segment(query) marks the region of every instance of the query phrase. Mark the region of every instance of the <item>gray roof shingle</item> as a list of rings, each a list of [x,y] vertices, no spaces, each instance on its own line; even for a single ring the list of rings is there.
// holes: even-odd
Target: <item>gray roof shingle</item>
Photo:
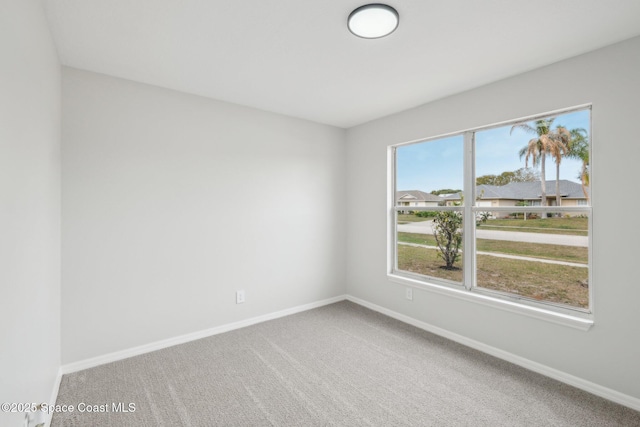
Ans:
[[[534,181],[532,182],[513,182],[503,186],[487,185],[480,185],[476,186],[476,190],[477,194],[481,195],[480,199],[501,199],[524,200],[531,200],[540,199],[541,195],[541,181]],[[560,195],[562,198],[575,199],[585,199],[581,184],[567,180],[560,180]],[[546,180],[546,189],[547,197],[555,197],[556,180]],[[449,200],[459,200],[460,196],[457,194],[446,197]]]
[[[410,190],[406,191],[396,191],[396,199],[397,201],[407,195],[413,196],[413,198],[405,200],[428,202],[440,202],[445,200],[445,198],[418,190]]]

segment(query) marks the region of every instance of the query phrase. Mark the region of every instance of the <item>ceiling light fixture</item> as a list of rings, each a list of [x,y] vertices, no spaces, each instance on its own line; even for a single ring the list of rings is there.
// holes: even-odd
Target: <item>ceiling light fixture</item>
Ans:
[[[355,35],[362,38],[372,39],[384,37],[394,32],[398,25],[399,21],[399,16],[397,11],[393,8],[384,4],[367,4],[356,9],[349,15],[348,22],[348,29]]]

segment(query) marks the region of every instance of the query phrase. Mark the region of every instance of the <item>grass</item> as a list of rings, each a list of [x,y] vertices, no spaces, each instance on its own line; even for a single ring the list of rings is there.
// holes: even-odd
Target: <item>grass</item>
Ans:
[[[525,220],[521,219],[499,219],[489,220],[485,223],[481,224],[479,228],[488,230],[517,231],[537,233],[565,234],[586,236],[588,232],[588,218],[583,218],[574,217],[570,218],[547,218],[529,219]],[[405,224],[411,222],[420,222],[430,220],[434,218],[427,218],[419,217],[413,214],[398,214],[398,224]]]
[[[489,220],[485,223],[481,224],[480,229],[501,230],[506,230],[539,233],[564,234],[586,236],[588,232],[588,218],[583,218],[574,217],[570,218],[551,218],[529,219],[525,220],[521,219],[501,219]]]
[[[445,264],[441,259],[437,257],[437,251],[433,249],[422,248],[403,245],[398,245],[398,268],[402,270],[453,281],[462,282],[462,269],[452,270],[445,270],[440,267]],[[462,265],[460,259],[457,264]]]
[[[412,233],[402,232],[398,232],[398,241],[403,242],[421,244],[431,246],[435,246],[436,244],[435,237],[431,234]]]
[[[583,285],[587,283],[589,269],[583,268],[527,261],[498,258],[486,255],[477,255],[477,282],[479,287],[514,294],[533,299],[560,303],[583,308],[588,307],[588,288]],[[445,264],[437,255],[437,251],[433,249],[398,245],[398,269],[443,279],[462,282],[462,270],[445,270],[440,267]],[[463,265],[458,260],[457,265]]]
[[[482,239],[477,239],[477,250],[481,252],[493,252],[497,253],[530,257],[542,259],[556,260],[581,263],[588,263],[588,248],[584,247],[580,247],[557,245],[532,243]],[[430,246],[436,246],[436,242],[433,235],[413,233],[398,232],[398,241],[402,242],[420,244]]]
[[[588,261],[588,247],[582,247],[544,244],[483,239],[477,239],[477,250],[483,252],[493,252],[544,259],[582,263],[586,264]]]
[[[419,222],[431,220],[432,218],[419,217],[413,214],[398,214],[398,224],[405,224],[409,222]]]

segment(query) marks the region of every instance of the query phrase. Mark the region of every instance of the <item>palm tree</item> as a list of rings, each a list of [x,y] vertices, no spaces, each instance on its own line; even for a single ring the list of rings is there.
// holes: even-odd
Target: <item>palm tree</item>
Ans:
[[[578,128],[570,130],[571,136],[571,145],[570,143],[569,152],[565,155],[570,158],[579,159],[582,163],[581,170],[579,176],[581,182],[584,195],[589,201],[589,193],[587,189],[589,185],[589,145],[588,134],[586,130],[582,128]]]
[[[515,124],[511,129],[511,135],[515,129],[519,129],[527,133],[536,135],[536,137],[530,140],[526,146],[521,149],[519,153],[521,158],[525,156],[525,166],[528,167],[529,157],[534,165],[540,163],[541,187],[541,206],[547,206],[546,193],[546,158],[547,154],[552,155],[556,160],[559,169],[560,160],[563,155],[568,152],[568,145],[571,139],[571,134],[567,129],[561,126],[557,126],[555,130],[551,128],[556,118],[551,118],[547,119],[541,119],[534,122],[533,126],[527,123]],[[559,204],[559,180],[557,177],[556,190],[557,203]]]
[[[569,154],[572,143],[572,133],[562,126],[558,125],[555,131],[558,137],[554,145],[554,149],[548,153],[553,157],[556,164],[556,184],[555,188],[556,194],[556,206],[561,206],[560,183],[560,164],[563,157]]]

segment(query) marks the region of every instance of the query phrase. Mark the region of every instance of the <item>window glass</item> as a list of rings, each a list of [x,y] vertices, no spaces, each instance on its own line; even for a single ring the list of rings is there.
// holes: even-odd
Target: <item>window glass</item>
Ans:
[[[572,207],[589,205],[589,139],[590,117],[589,110],[582,110],[475,132],[476,206],[509,207]],[[476,239],[476,283],[478,287],[511,294],[515,296],[584,308],[588,308],[588,221],[586,213],[559,211],[487,211],[482,221],[477,222]]]
[[[461,202],[460,194],[463,189],[464,166],[463,149],[463,135],[459,135],[450,137],[396,147],[396,202],[414,202],[416,207],[426,207],[441,206],[446,204],[453,205]]]
[[[462,268],[463,260],[463,213],[459,211],[430,211],[426,210],[410,214],[398,213],[396,226],[397,234],[397,269],[403,271],[428,277],[452,282],[461,285],[463,280],[463,272]]]
[[[401,271],[459,284],[462,284],[462,242],[463,214],[460,207],[464,202],[463,193],[464,161],[463,152],[464,142],[462,134],[454,136],[396,147],[396,183],[395,200],[398,207],[396,221],[396,268]],[[451,206],[447,211],[436,211],[431,208]]]
[[[505,218],[490,220],[480,224],[476,231],[476,280],[478,288],[512,294],[516,296],[538,301],[543,301],[587,309],[589,304],[588,261],[588,216],[584,214],[563,214],[559,212],[547,212],[547,217],[542,217],[540,213],[525,213],[509,213]]]
[[[423,281],[456,285],[470,291],[533,304],[541,303],[552,309],[590,311],[590,241],[589,237],[591,209],[590,177],[590,107],[490,128],[467,131],[458,135],[394,147],[394,176],[395,182],[393,216],[393,272]]]
[[[589,138],[590,118],[589,109],[475,132],[476,193],[478,200],[491,200],[498,206],[568,206],[587,205],[589,197]]]

